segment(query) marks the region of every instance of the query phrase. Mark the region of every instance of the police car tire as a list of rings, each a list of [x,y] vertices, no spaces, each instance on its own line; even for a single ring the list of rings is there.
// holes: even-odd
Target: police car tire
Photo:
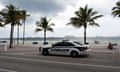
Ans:
[[[48,55],[50,53],[46,50],[43,50],[42,54],[44,55]]]
[[[70,57],[77,57],[78,56],[78,52],[74,51],[72,51],[70,55],[72,56]]]

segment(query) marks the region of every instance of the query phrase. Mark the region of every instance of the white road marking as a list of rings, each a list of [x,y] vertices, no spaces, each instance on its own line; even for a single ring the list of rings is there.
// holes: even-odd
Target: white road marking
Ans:
[[[28,52],[24,53],[3,53],[1,54],[6,54],[17,55],[30,56],[40,57],[45,58],[45,57],[50,58],[60,58],[60,57],[48,56],[41,56],[43,55],[37,56],[33,54],[34,55],[30,54],[27,54]],[[94,59],[79,59],[81,60],[94,61],[99,62],[103,61],[101,62],[114,62],[112,61],[108,60],[110,61],[106,60]],[[68,58],[71,59],[73,58]]]
[[[28,54],[25,54],[25,53],[21,55],[26,56],[32,56],[44,58],[57,58],[55,59],[60,58],[62,57],[60,57],[54,56],[56,57],[52,56],[41,56],[43,55],[39,56],[41,55],[38,56],[30,54],[32,55]],[[80,60],[92,61],[99,62],[114,62],[112,61],[108,60],[110,61],[106,60],[94,59],[89,59],[81,58]],[[67,57],[67,59],[72,59],[74,58]],[[15,55],[15,54],[14,53],[14,55]],[[64,57],[63,56],[63,58],[64,58]]]
[[[20,60],[33,61],[41,62],[50,63],[63,64],[70,65],[74,65],[83,66],[96,67],[105,68],[109,68],[120,69],[120,67],[118,66],[114,66],[100,65],[88,64],[74,63],[65,62],[51,61],[44,60],[30,59],[24,58],[12,57],[4,56],[0,56],[0,58],[6,58]]]
[[[17,72],[19,71],[15,71],[6,69],[0,69],[0,71],[11,72]]]

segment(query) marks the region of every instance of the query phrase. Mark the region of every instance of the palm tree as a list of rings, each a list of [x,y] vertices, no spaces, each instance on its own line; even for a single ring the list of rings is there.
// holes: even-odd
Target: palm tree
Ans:
[[[95,20],[103,16],[104,15],[98,15],[98,12],[94,11],[93,10],[92,8],[88,8],[88,6],[87,4],[84,8],[80,7],[78,11],[75,12],[76,17],[72,17],[71,16],[70,21],[67,25],[71,24],[73,26],[77,28],[84,27],[84,44],[86,44],[86,30],[88,25],[97,26],[99,26],[99,24],[95,22]]]
[[[44,33],[44,45],[46,42],[46,31],[50,31],[53,32],[53,28],[50,26],[54,26],[56,24],[52,23],[50,24],[48,23],[52,20],[51,19],[47,20],[47,17],[41,17],[40,21],[37,21],[36,24],[37,25],[36,32],[42,31],[43,29]]]
[[[19,45],[19,25],[21,24],[17,24],[17,45]]]
[[[18,16],[17,14],[18,18],[17,16],[19,24],[18,22],[17,24],[17,45],[19,45],[19,26],[23,25],[20,23],[20,21],[22,17],[22,11],[18,11]]]
[[[23,19],[22,17],[23,29],[23,44],[24,44],[25,32],[25,25],[26,17],[31,15],[27,14],[27,11],[25,10],[22,11]]]
[[[15,5],[9,4],[11,5],[7,5],[6,8],[1,11],[0,10],[0,14],[3,18],[4,22],[5,25],[10,24],[11,25],[10,38],[10,44],[9,48],[12,48],[13,46],[13,39],[14,27],[16,24],[20,24],[20,19],[19,21],[20,18],[19,9],[14,6]]]
[[[20,27],[23,23],[23,45],[24,43],[25,30],[25,25],[26,17],[31,15],[28,15],[26,10],[20,10],[19,13],[18,17],[20,22],[23,22],[19,24],[16,25],[18,26],[17,31],[17,44],[19,44],[19,25]]]
[[[116,17],[120,17],[120,1],[118,1],[117,3],[116,1],[116,6],[112,8],[112,14],[114,17],[118,16]]]
[[[19,45],[19,33],[20,29],[19,31],[19,26],[23,25],[20,23],[16,24],[17,26],[17,45]],[[20,20],[19,19],[19,21],[20,21]]]

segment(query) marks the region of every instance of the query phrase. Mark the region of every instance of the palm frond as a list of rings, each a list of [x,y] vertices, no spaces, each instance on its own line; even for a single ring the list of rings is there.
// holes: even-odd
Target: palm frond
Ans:
[[[70,22],[66,25],[73,24],[78,24],[79,22],[80,21],[78,17],[72,17],[71,19],[70,17]]]
[[[41,25],[40,21],[37,21],[36,23],[37,27],[42,27],[42,23]]]
[[[80,17],[80,13],[81,12],[77,11],[75,13],[76,16]]]
[[[94,11],[93,12],[92,11],[90,15],[93,16],[98,14],[98,12]]]
[[[100,27],[100,25],[99,24],[94,22],[90,22],[89,25],[94,26]]]
[[[92,19],[94,20],[99,18],[102,17],[103,17],[103,15],[98,15],[91,18]]]
[[[116,1],[116,6],[112,8],[112,14],[114,17],[118,16],[116,17],[120,17],[120,1],[118,1],[117,3]]]
[[[88,11],[87,15],[89,16],[90,14],[90,12],[91,14],[93,9],[91,7]]]
[[[53,28],[49,27],[45,30],[53,32]]]
[[[86,5],[84,9],[85,11],[86,13],[88,9],[88,5]]]
[[[119,10],[120,9],[120,5],[119,7],[113,7],[112,10]]]
[[[36,28],[35,32],[38,32],[43,30],[44,29]]]
[[[112,13],[112,14],[114,17],[118,16],[118,18],[120,14],[120,10],[114,10]]]
[[[47,26],[56,26],[54,25],[56,24],[52,23]]]
[[[120,6],[120,1],[119,1],[115,4],[118,6]]]

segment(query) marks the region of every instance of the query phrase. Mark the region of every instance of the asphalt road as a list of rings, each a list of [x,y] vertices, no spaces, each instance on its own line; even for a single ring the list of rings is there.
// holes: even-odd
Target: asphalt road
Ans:
[[[88,57],[89,58],[72,58],[68,57],[54,56],[48,56],[36,55],[32,55],[16,54],[8,54],[10,53],[2,54],[1,52],[0,57],[0,72],[120,72],[120,61],[108,61],[104,60],[92,59]]]

